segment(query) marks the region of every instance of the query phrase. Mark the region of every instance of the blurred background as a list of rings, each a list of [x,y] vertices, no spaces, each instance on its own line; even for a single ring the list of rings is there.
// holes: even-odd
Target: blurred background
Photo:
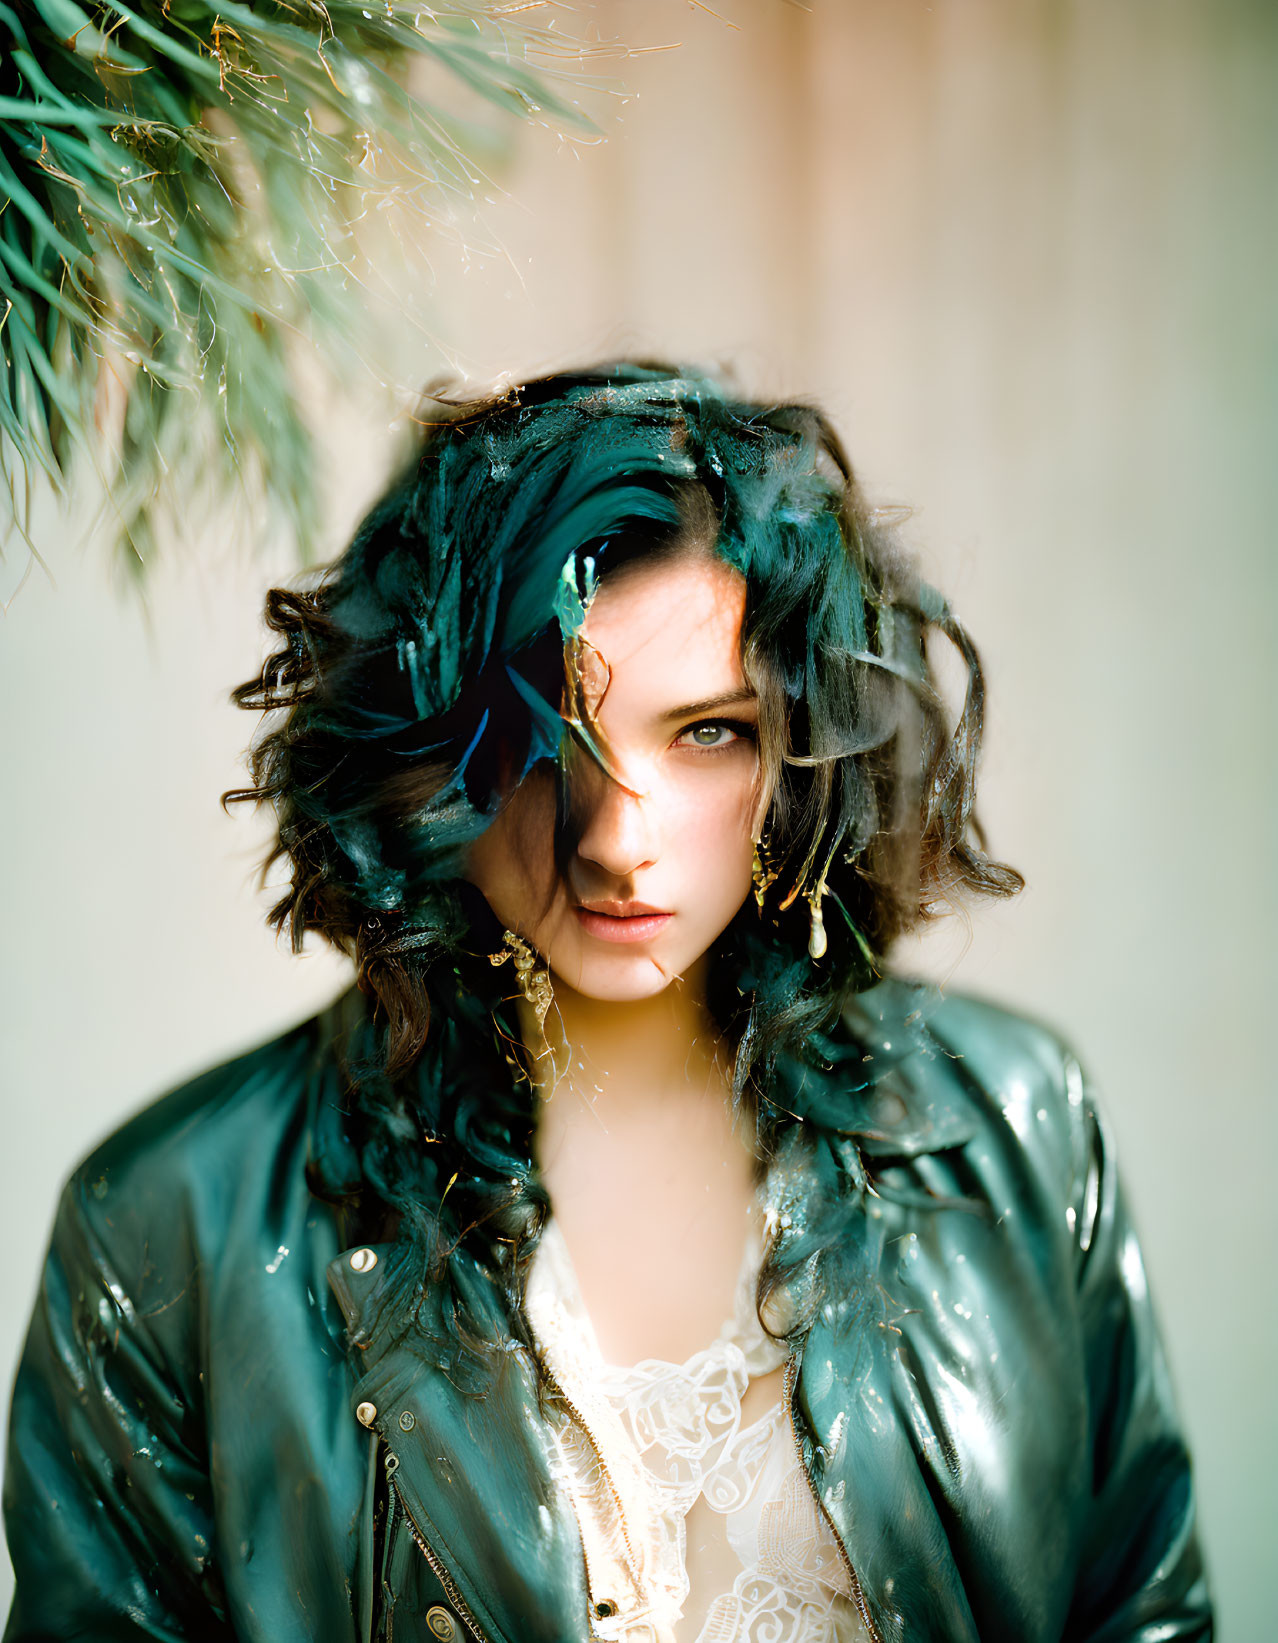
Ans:
[[[569,25],[634,49],[607,65],[614,87],[591,98],[599,139],[512,123],[493,134],[476,222],[454,221],[410,276],[418,315],[360,389],[315,382],[315,415],[328,449],[327,552],[338,552],[391,466],[413,389],[447,368],[476,384],[626,352],[732,366],[752,394],[813,396],[833,414],[873,500],[913,507],[907,538],[979,641],[991,688],[982,810],[993,848],[1027,875],[1023,896],[932,932],[898,963],[1033,1012],[1063,1030],[1092,1072],[1116,1132],[1197,1465],[1202,1522],[1225,1643],[1268,1643],[1278,1632],[1269,1543],[1278,1515],[1275,1084],[1267,1027],[1275,983],[1276,575],[1278,8],[1242,0],[815,0],[805,8],[773,0],[577,0]],[[45,512],[35,530],[42,559],[0,623],[4,876],[3,1081],[4,1367],[16,1361],[59,1183],[92,1143],[166,1086],[300,1019],[346,984],[342,965],[321,950],[293,957],[268,937],[255,878],[266,821],[219,810],[255,724],[226,695],[260,666],[264,590],[295,569],[286,541],[252,552],[242,516],[196,503],[137,597],[82,522]]]

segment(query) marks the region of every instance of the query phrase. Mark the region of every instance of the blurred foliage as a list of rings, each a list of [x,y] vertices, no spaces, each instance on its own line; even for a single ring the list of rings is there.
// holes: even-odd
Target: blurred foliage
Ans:
[[[488,107],[592,130],[573,98],[552,88],[567,41],[556,29],[528,21],[545,6],[343,0],[218,0],[109,0],[88,10],[73,0],[0,0],[0,464],[13,526],[26,535],[34,485],[42,474],[61,493],[81,457],[100,475],[116,538],[140,572],[151,553],[158,520],[187,502],[195,485],[258,479],[266,500],[284,511],[307,558],[319,526],[316,459],[299,368],[299,342],[335,361],[359,347],[369,310],[354,223],[376,206],[402,208],[426,221],[479,182],[466,126],[407,87],[422,69]]]

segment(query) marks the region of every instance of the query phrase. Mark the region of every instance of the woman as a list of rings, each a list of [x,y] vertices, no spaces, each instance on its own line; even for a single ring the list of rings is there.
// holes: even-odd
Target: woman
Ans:
[[[273,912],[296,942],[315,930],[355,958],[359,985],[318,1018],[159,1101],[96,1151],[67,1187],[15,1395],[7,1506],[19,1589],[7,1638],[425,1639],[1021,1643],[1209,1637],[1189,1475],[1140,1266],[1100,1124],[1072,1058],[1047,1031],[992,1008],[883,977],[892,938],[964,892],[1011,894],[1020,878],[985,856],[971,818],[983,688],[975,651],[944,605],[892,550],[825,421],[809,408],[738,403],[718,384],[657,366],[621,365],[533,382],[496,400],[441,407],[418,452],[315,592],[271,594],[267,619],[286,644],[237,699],[285,715],[256,747],[251,798],[273,803],[292,886]],[[956,644],[969,674],[963,713],[949,734],[924,645],[932,631]]]

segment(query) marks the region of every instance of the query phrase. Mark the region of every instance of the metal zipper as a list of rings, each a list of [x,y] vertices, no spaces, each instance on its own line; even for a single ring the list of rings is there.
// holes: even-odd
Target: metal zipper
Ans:
[[[546,1382],[585,1437],[595,1456],[599,1471],[613,1500],[618,1523],[626,1550],[628,1568],[636,1589],[642,1592],[642,1581],[638,1572],[639,1568],[627,1527],[620,1495],[605,1463],[599,1446],[586,1420],[540,1355],[538,1361]]]
[[[402,1493],[393,1480],[399,1465],[398,1457],[387,1448],[384,1462],[387,1484],[403,1513],[413,1539],[467,1628],[480,1643],[489,1643],[473,1613],[449,1572],[422,1534]]]
[[[581,1412],[540,1356],[539,1363],[547,1384],[585,1437],[595,1457],[599,1470],[613,1501],[626,1553],[628,1569],[636,1590],[642,1592],[642,1583],[620,1496],[592,1431]],[[398,1457],[387,1448],[385,1463],[388,1484],[407,1521],[412,1537],[469,1629],[480,1643],[489,1643],[476,1619],[447,1570],[423,1536],[410,1511],[402,1493],[392,1481],[399,1465]],[[589,1593],[589,1568],[585,1566],[587,1592]]]
[[[872,1643],[882,1643],[881,1635],[869,1610],[860,1581],[836,1527],[816,1488],[808,1468],[799,1434],[794,1403],[794,1392],[797,1381],[799,1360],[797,1353],[792,1352],[786,1364],[783,1388],[783,1396],[801,1470],[817,1507],[830,1529],[834,1542],[847,1572],[855,1603]]]
[[[382,1561],[382,1581],[383,1591],[387,1590],[386,1576],[394,1566],[393,1562],[395,1537],[403,1512],[398,1493],[391,1488],[388,1493],[384,1549]],[[393,1596],[386,1615],[385,1643],[394,1643],[395,1609],[397,1605],[397,1596]],[[398,1462],[397,1457],[392,1457],[396,1464],[390,1468],[390,1473],[397,1469]]]

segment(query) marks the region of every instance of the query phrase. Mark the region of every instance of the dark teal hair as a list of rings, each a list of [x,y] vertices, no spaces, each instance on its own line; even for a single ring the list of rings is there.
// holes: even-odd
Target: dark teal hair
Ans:
[[[863,499],[830,423],[810,405],[751,403],[704,374],[652,364],[623,363],[535,380],[492,399],[431,401],[418,449],[315,588],[269,595],[267,622],[287,643],[235,697],[245,707],[286,710],[253,750],[253,786],[233,796],[272,802],[293,881],[271,915],[298,946],[309,929],[351,954],[374,1008],[352,1059],[368,1183],[397,1217],[426,1277],[441,1277],[460,1246],[518,1274],[546,1210],[531,1159],[533,1109],[503,971],[488,963],[503,934],[481,895],[461,878],[466,852],[502,802],[500,772],[519,780],[540,760],[554,763],[562,786],[571,757],[611,762],[597,725],[571,710],[577,637],[595,584],[630,559],[681,551],[692,519],[708,521],[707,544],[747,580],[742,666],[760,696],[760,754],[772,795],[761,848],[769,887],[741,910],[711,953],[709,1005],[736,1052],[736,1093],[755,1110],[765,1153],[796,1124],[819,1154],[821,1134],[837,1135],[845,1005],[879,973],[893,938],[963,890],[1010,894],[1020,877],[985,856],[972,816],[983,688],[977,654],[941,599],[921,582]],[[932,679],[924,640],[931,629],[956,644],[969,675],[965,700],[952,733]],[[846,1137],[826,1150],[831,1206],[850,1167]],[[825,916],[826,941],[813,941],[814,914]],[[560,860],[572,815],[561,805]]]

